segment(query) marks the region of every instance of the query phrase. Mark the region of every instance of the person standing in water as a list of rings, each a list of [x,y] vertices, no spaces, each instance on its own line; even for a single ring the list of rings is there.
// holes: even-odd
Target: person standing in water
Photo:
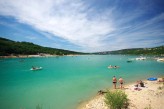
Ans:
[[[113,76],[113,86],[115,90],[116,88],[116,86],[117,80],[115,76]]]
[[[121,90],[123,88],[123,84],[124,82],[121,76],[119,79],[120,87]]]

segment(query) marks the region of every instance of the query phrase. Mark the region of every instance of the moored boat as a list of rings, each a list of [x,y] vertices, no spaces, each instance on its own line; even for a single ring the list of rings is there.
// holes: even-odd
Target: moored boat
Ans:
[[[127,60],[127,64],[128,63],[132,62],[132,60]]]
[[[37,70],[41,70],[43,68],[41,67],[33,67],[29,70],[33,70],[33,71]]]
[[[157,61],[160,62],[164,62],[164,58],[158,58]]]
[[[146,57],[138,57],[140,58],[136,58],[136,60],[146,60]]]
[[[108,68],[112,69],[113,67],[114,69],[119,68],[119,66],[115,66],[109,65]]]

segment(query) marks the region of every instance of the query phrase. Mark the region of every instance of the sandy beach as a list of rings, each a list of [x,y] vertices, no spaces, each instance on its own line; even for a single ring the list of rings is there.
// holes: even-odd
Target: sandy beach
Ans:
[[[128,109],[146,109],[144,108],[151,109],[163,109],[164,105],[164,84],[163,82],[151,81],[146,80],[144,81],[145,87],[139,87],[140,90],[135,90],[135,82],[131,84],[124,86],[124,89],[117,89],[124,91],[126,93],[129,100],[129,104]],[[86,102],[81,104],[78,108],[79,109],[109,109],[105,103],[104,100],[104,94],[102,95],[97,94],[94,98]],[[163,78],[159,78],[157,79],[161,79]],[[113,89],[111,90],[116,90],[114,89]]]

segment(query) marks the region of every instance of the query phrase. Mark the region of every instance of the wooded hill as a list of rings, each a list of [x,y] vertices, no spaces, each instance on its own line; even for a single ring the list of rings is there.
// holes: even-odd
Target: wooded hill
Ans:
[[[78,54],[87,54],[85,53],[84,53],[72,51],[60,49],[47,47],[43,47],[29,42],[18,42],[3,38],[0,37],[0,56],[8,56],[12,54],[13,55],[35,55],[40,53],[43,54],[60,55]],[[164,55],[164,46],[158,46],[160,47],[148,48],[137,48],[129,49],[125,49],[114,51],[107,51],[103,52],[89,53],[92,54],[102,54],[106,55],[111,54],[123,54],[140,55]]]
[[[39,53],[45,54],[58,55],[62,55],[77,54],[82,54],[84,53],[77,52],[66,50],[53,48],[45,47],[40,46],[32,43],[26,42],[18,42],[3,38],[0,37],[0,56],[7,56],[12,54],[13,55],[35,55]]]
[[[148,48],[137,48],[129,49],[125,49],[114,51],[99,52],[98,52],[94,54],[124,54],[139,55],[164,55],[164,46],[158,46],[160,47]]]

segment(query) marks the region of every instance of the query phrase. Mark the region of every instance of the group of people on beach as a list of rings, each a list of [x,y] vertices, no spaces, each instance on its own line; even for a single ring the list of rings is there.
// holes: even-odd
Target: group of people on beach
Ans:
[[[113,86],[115,90],[116,88],[117,80],[115,76],[114,75],[112,80],[113,82]],[[124,81],[121,76],[119,79],[120,89],[123,89],[123,85]]]
[[[138,86],[142,87],[145,87],[143,81],[139,80],[140,81],[136,81],[135,87],[140,87]]]
[[[144,82],[140,80],[135,82],[137,83],[134,85],[134,87],[135,85],[134,90],[138,90],[138,91],[142,90],[141,87],[145,87]]]

